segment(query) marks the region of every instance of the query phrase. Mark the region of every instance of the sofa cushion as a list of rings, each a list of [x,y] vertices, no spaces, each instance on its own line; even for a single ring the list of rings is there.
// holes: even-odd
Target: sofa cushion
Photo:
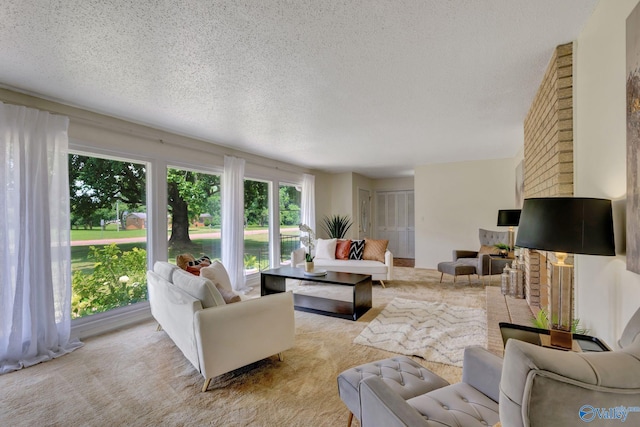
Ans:
[[[379,261],[384,263],[385,259],[385,254],[388,244],[388,240],[381,240],[365,239],[365,243],[364,247],[363,258],[365,260],[372,260]]]
[[[173,276],[174,271],[178,269],[178,267],[167,262],[161,261],[156,261],[154,265],[154,272],[158,275],[163,279],[169,282],[172,282]]]
[[[351,240],[349,255],[349,259],[352,260],[362,260],[363,258],[363,254],[365,242],[364,240]]]
[[[336,246],[335,259],[338,259],[345,260],[349,259],[349,253],[351,244],[351,240],[345,240],[339,239],[341,240],[337,240]]]
[[[200,271],[201,278],[202,277],[209,280],[216,286],[224,300],[227,303],[237,302],[241,300],[240,296],[235,293],[232,289],[230,279],[224,266],[220,261],[216,260],[209,266],[203,267]]]
[[[177,269],[173,275],[173,284],[201,302],[203,308],[208,308],[218,306],[225,305],[225,301],[219,291],[211,281],[202,277],[195,276],[183,270]]]
[[[336,249],[337,239],[318,239],[316,244],[316,248],[315,259],[335,259],[335,255]]]

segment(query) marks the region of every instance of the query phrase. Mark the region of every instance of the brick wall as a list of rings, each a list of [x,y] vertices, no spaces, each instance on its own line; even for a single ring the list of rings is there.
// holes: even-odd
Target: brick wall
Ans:
[[[573,196],[573,72],[572,55],[573,47],[571,43],[556,47],[540,86],[524,122],[524,198],[539,197]],[[556,261],[554,253],[531,251],[525,250],[525,296],[534,313],[541,307],[547,308],[549,297],[549,286],[551,269],[549,263]]]
[[[524,155],[525,159],[524,192],[527,197],[573,196],[573,108],[572,43],[556,47],[544,77],[524,122]]]

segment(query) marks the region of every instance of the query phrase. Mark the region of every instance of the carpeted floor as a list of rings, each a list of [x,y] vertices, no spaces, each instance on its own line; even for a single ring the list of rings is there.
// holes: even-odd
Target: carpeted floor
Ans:
[[[66,425],[89,426],[117,425],[140,426],[189,426],[193,425],[232,426],[345,426],[349,412],[338,397],[336,378],[341,371],[357,365],[393,356],[390,352],[353,344],[353,340],[372,319],[394,298],[436,301],[477,308],[485,308],[485,290],[481,283],[440,284],[437,271],[399,267],[394,270],[396,280],[386,282],[387,289],[375,284],[373,292],[373,308],[356,322],[295,311],[296,337],[295,347],[285,352],[283,363],[273,357],[214,379],[207,393],[200,392],[203,379],[164,333],[156,331],[156,324],[152,321],[86,340],[83,348],[58,359],[1,376],[2,403],[0,407],[0,425],[15,426],[59,426]],[[460,381],[461,369],[416,358],[417,362],[452,382]]]

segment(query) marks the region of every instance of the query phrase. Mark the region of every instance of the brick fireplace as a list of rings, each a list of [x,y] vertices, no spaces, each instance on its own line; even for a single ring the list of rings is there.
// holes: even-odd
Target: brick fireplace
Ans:
[[[537,197],[573,196],[573,43],[557,46],[554,52],[539,88],[524,122],[524,198]],[[534,314],[541,308],[548,308],[550,275],[550,263],[557,261],[554,254],[550,252],[523,249],[525,266],[525,297]],[[568,258],[566,263],[572,263],[572,259]]]

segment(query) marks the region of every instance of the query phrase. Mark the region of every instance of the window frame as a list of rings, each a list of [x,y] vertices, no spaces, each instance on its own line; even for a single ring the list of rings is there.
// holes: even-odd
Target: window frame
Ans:
[[[168,230],[167,213],[167,175],[169,167],[192,170],[198,172],[222,175],[224,171],[224,153],[230,150],[223,150],[218,146],[202,142],[201,148],[192,149],[189,142],[165,143],[162,139],[138,134],[134,131],[124,132],[116,126],[90,124],[88,129],[70,131],[69,144],[69,153],[143,163],[147,169],[147,265],[150,270],[156,261],[167,261],[168,253],[168,238],[157,230]],[[247,153],[232,153],[247,159],[244,179],[269,182],[269,195],[270,234],[269,238],[270,268],[280,267],[279,255],[280,251],[279,197],[274,197],[281,183],[298,187],[302,187],[303,171],[295,172],[295,165],[288,170],[278,168],[277,162],[270,161],[260,164],[261,160]],[[145,301],[83,318],[71,319],[71,336],[82,339],[152,318],[149,303]],[[247,276],[247,283],[251,286],[259,285],[259,272]],[[178,138],[174,135],[158,131],[164,135]],[[72,118],[71,124],[80,127]],[[72,134],[80,135],[75,138]],[[210,150],[205,149],[209,144]],[[180,154],[185,157],[177,158]],[[101,132],[97,136],[94,132]]]

